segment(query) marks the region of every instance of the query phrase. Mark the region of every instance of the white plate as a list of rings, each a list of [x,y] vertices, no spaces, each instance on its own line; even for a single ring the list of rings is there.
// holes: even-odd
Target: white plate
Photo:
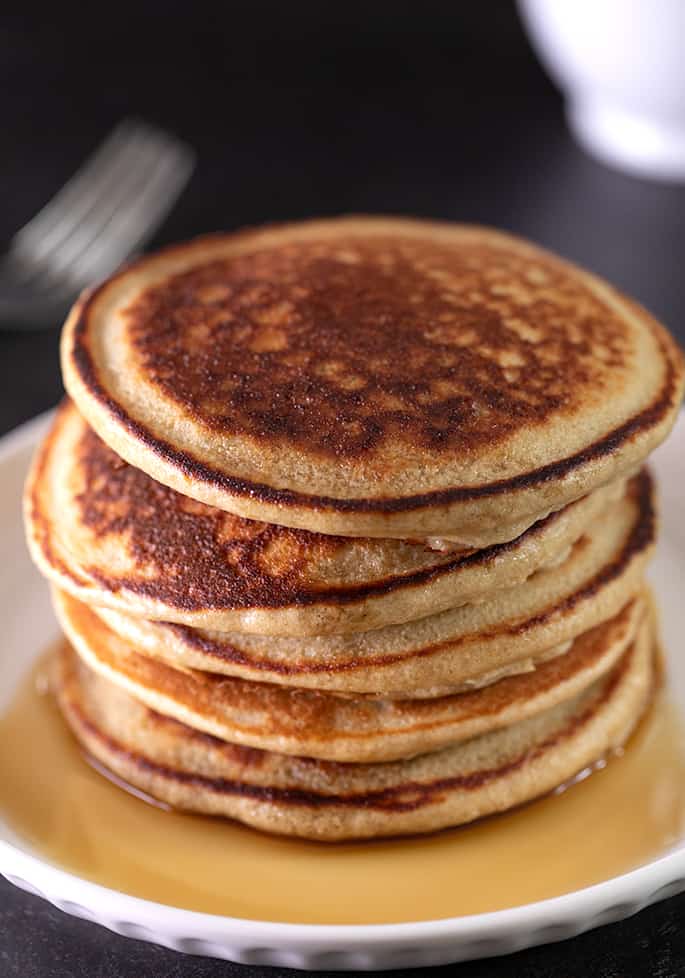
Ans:
[[[408,924],[353,926],[283,924],[210,915],[173,908],[137,898],[88,882],[49,863],[0,821],[0,872],[19,887],[41,896],[65,912],[97,922],[120,934],[160,944],[181,951],[256,965],[274,965],[297,968],[370,970],[432,965],[512,952],[530,946],[568,938],[588,929],[626,917],[649,904],[685,890],[685,837],[667,854],[629,873],[563,896],[520,907],[466,917]],[[33,568],[26,552],[20,515],[21,488],[30,456],[50,419],[43,416],[0,440],[0,531],[3,543],[3,558],[0,562],[0,615],[5,633],[0,655],[1,670],[0,709],[9,701],[20,678],[30,668],[32,656],[57,637],[57,627],[49,605],[47,587]],[[672,696],[685,714],[685,658],[672,655],[682,641],[682,578],[685,568],[685,419],[682,415],[671,439],[656,455],[653,463],[661,484],[662,536],[652,575],[662,608],[664,645],[671,653],[669,672]]]

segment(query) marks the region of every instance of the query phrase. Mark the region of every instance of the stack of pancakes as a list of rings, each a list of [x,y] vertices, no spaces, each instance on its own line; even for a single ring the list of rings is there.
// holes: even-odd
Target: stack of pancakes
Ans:
[[[86,751],[119,779],[178,809],[229,816],[269,831],[319,839],[349,839],[433,830],[511,807],[557,787],[625,741],[649,701],[656,674],[654,626],[643,578],[655,538],[654,486],[641,464],[672,426],[683,392],[683,360],[671,337],[646,312],[604,283],[530,244],[492,230],[394,219],[348,218],[207,237],[142,259],[79,300],[64,328],[61,363],[69,396],[35,460],[26,488],[26,522],[32,555],[52,584],[57,614],[70,643],[60,657],[56,685],[61,710]]]

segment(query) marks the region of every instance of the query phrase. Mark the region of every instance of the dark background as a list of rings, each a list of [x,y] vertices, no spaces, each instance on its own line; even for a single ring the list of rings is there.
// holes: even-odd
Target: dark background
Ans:
[[[55,5],[48,16],[0,10],[0,236],[5,240],[51,196],[115,122],[131,113],[171,129],[195,146],[200,160],[191,184],[154,244],[239,225],[353,211],[398,213],[489,223],[512,229],[587,265],[638,298],[684,340],[685,188],[644,182],[609,170],[584,155],[573,143],[563,123],[561,99],[539,67],[523,35],[513,6],[504,0],[403,3],[374,0],[337,5],[322,3],[177,4],[170,2],[84,6]],[[0,883],[0,978],[213,978],[220,975],[268,975],[276,972],[188,958],[123,939],[63,915],[4,883]],[[624,922],[559,945],[524,952],[514,957],[440,969],[463,978],[496,976],[685,975],[685,899],[675,898]],[[45,332],[0,331],[0,433],[55,403],[60,395],[56,325]]]

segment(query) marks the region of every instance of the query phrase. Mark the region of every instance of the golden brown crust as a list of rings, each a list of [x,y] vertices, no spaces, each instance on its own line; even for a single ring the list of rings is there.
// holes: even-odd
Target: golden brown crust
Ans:
[[[608,371],[624,370],[631,351],[623,322],[558,264],[549,260],[533,265],[521,256],[483,244],[461,248],[424,240],[405,241],[391,236],[366,240],[342,235],[333,245],[315,240],[208,263],[148,289],[125,310],[130,341],[149,381],[211,431],[300,447],[306,452],[356,460],[387,440],[400,443],[404,449],[425,448],[438,453],[467,453],[485,444],[492,448],[521,425],[538,425],[554,414],[572,412],[590,393],[604,390]]]

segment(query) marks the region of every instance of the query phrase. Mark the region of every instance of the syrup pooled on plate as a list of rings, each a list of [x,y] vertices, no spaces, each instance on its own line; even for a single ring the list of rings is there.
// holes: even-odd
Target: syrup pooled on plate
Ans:
[[[33,669],[0,719],[0,816],[37,854],[78,875],[129,894],[192,910],[253,919],[298,923],[365,924],[428,920],[497,910],[559,895],[613,877],[663,853],[680,838],[685,828],[685,738],[675,706],[661,692],[625,750],[563,790],[503,815],[428,836],[361,843],[313,843],[269,836],[232,822],[162,810],[121,789],[88,764],[58,712],[48,688],[49,663],[47,656]]]

